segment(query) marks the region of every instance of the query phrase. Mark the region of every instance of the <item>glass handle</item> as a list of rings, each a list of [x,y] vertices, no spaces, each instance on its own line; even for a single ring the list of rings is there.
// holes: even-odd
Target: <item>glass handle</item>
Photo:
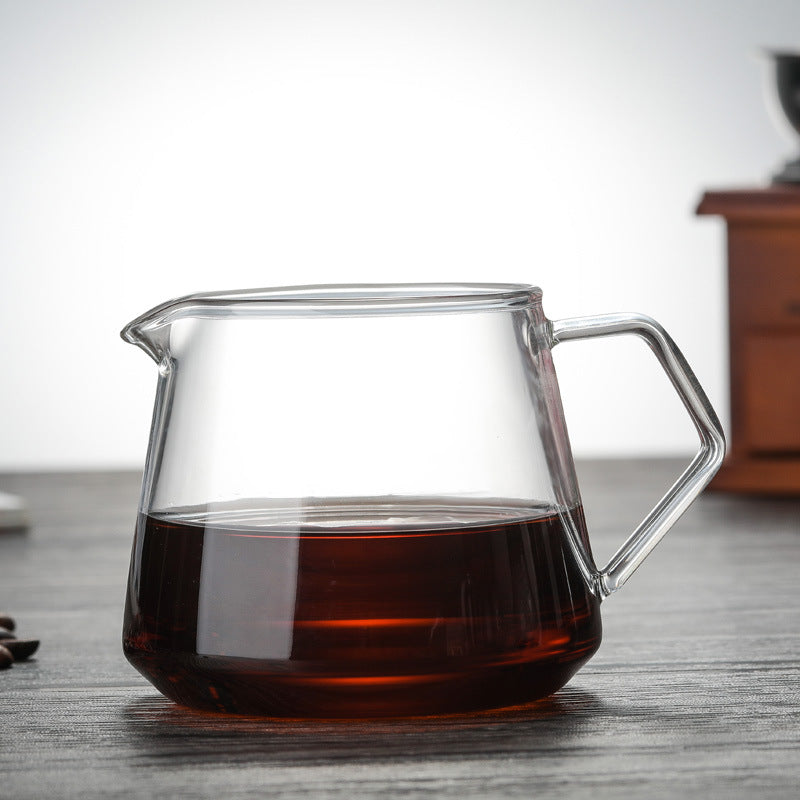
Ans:
[[[620,313],[567,319],[550,322],[553,345],[564,341],[627,334],[633,334],[643,339],[658,359],[682,401],[697,430],[700,440],[700,449],[688,467],[600,572],[598,578],[601,592],[605,597],[620,588],[677,520],[711,480],[721,464],[725,453],[725,439],[721,424],[708,399],[678,347],[659,323],[646,315]]]

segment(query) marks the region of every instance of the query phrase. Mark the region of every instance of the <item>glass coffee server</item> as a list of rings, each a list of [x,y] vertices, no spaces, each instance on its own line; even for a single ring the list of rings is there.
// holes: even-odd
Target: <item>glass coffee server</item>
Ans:
[[[713,476],[723,457],[724,439],[718,419],[676,345],[657,323],[644,315],[618,314],[551,321],[543,315],[540,289],[516,284],[298,286],[294,287],[191,295],[160,305],[130,323],[121,333],[158,363],[158,384],[127,593],[123,634],[125,655],[163,694],[184,705],[225,712],[300,717],[360,717],[449,713],[528,702],[559,689],[594,653],[601,642],[600,601],[620,587]],[[700,434],[699,452],[684,473],[605,567],[595,565],[589,544],[552,358],[552,347],[566,340],[632,333],[645,341],[664,368]]]

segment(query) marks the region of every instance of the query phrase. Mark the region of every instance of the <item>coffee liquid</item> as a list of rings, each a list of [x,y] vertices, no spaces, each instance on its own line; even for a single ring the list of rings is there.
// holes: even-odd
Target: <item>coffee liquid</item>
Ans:
[[[303,717],[369,717],[447,713],[517,704],[543,697],[561,687],[597,650],[601,636],[599,600],[585,584],[559,515],[531,510],[524,519],[498,513],[493,521],[464,522],[463,510],[434,525],[404,525],[393,518],[368,524],[282,526],[260,521],[256,512],[165,514],[139,517],[124,623],[124,651],[130,662],[166,696],[186,706],[234,713]]]

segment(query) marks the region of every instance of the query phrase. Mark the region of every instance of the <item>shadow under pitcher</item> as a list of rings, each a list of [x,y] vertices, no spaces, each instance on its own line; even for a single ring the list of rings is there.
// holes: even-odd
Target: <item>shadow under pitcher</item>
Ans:
[[[714,475],[724,455],[724,439],[719,421],[680,351],[657,322],[640,314],[616,314],[551,321],[543,315],[540,289],[518,284],[317,285],[192,295],[160,305],[127,325],[121,335],[156,360],[159,376],[125,605],[123,647],[129,661],[167,697],[190,707],[234,713],[307,718],[405,716],[451,713],[519,704],[543,697],[561,688],[598,648],[601,638],[600,601],[620,587]],[[680,478],[603,569],[592,558],[551,352],[563,340],[633,333],[645,341],[664,368],[700,434],[699,452]]]

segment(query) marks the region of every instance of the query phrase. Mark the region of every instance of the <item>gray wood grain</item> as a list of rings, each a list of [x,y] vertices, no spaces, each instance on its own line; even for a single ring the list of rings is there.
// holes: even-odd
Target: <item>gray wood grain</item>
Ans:
[[[555,697],[528,706],[449,718],[371,722],[296,722],[204,715],[180,709],[164,699],[126,663],[120,648],[121,613],[140,477],[130,473],[0,475],[0,490],[24,494],[32,508],[34,524],[28,533],[0,534],[0,607],[16,616],[20,635],[43,641],[36,658],[0,674],[0,797],[154,797],[401,798],[588,797],[798,797],[800,757],[800,500],[773,500],[708,493],[701,497],[627,585],[603,604],[604,642],[595,658]],[[682,469],[675,461],[609,461],[578,464],[596,558],[606,560]]]

